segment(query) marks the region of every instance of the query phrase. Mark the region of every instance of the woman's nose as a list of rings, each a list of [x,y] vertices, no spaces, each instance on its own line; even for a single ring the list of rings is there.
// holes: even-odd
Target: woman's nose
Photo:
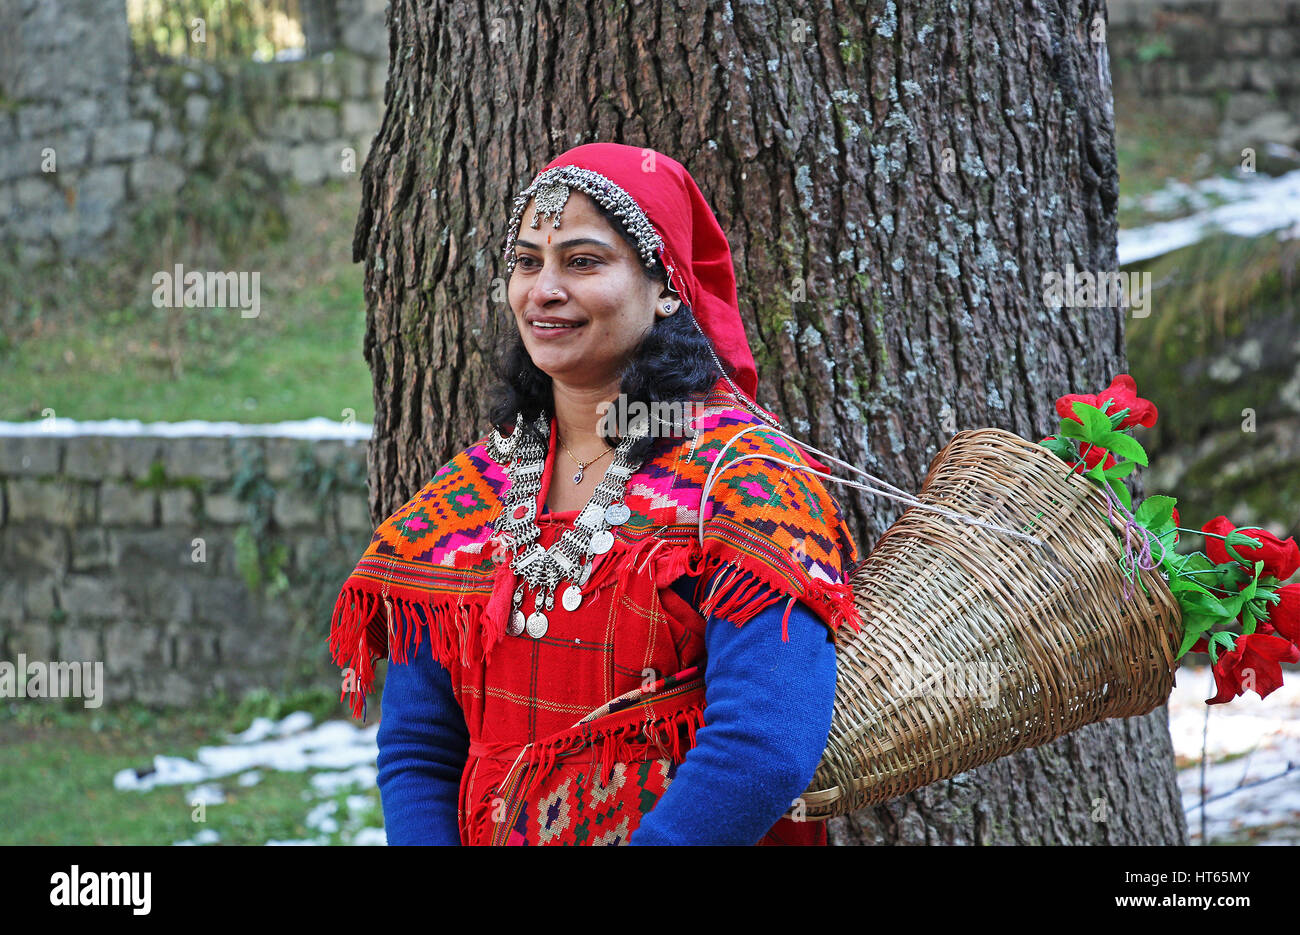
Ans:
[[[563,296],[563,291],[560,286],[560,277],[551,265],[546,265],[536,276],[530,291],[530,299],[538,306],[559,299]]]

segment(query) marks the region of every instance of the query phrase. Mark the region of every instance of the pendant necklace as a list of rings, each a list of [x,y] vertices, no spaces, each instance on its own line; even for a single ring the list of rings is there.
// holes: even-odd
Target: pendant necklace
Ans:
[[[579,466],[578,470],[573,476],[573,481],[575,485],[580,484],[582,480],[584,471],[586,467],[603,457],[614,449],[607,448],[604,453],[584,463],[579,459],[561,442],[561,444],[569,455]]]
[[[570,581],[562,597],[562,606],[572,613],[582,602],[581,586],[589,580],[595,556],[608,552],[616,540],[610,528],[628,522],[632,511],[622,501],[630,478],[642,463],[629,458],[628,450],[650,430],[643,423],[634,427],[614,450],[614,458],[586,506],[580,512],[572,529],[567,529],[556,543],[546,550],[537,541],[541,533],[535,521],[547,451],[550,417],[543,411],[533,425],[536,434],[525,433],[522,414],[517,414],[514,433],[504,438],[494,426],[489,437],[488,454],[500,464],[508,464],[507,472],[511,482],[502,510],[495,521],[493,538],[514,553],[510,566],[522,579],[512,596],[512,609],[506,630],[511,637],[526,633],[536,640],[544,636],[549,627],[548,612],[553,610],[555,592],[562,580]],[[522,609],[526,584],[535,589],[533,612],[526,617]]]

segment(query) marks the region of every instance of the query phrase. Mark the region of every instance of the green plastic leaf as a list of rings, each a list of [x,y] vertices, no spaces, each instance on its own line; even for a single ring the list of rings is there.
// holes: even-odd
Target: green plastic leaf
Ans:
[[[1134,471],[1138,465],[1136,461],[1121,461],[1105,471],[1106,478],[1122,478],[1126,477]]]
[[[1194,615],[1186,615],[1183,621],[1183,637],[1177,654],[1178,658],[1186,653],[1190,648],[1214,623],[1214,618],[1206,616]]]
[[[1169,584],[1170,592],[1176,595],[1183,592],[1193,592],[1213,595],[1209,591],[1190,577],[1171,577]]]
[[[1235,618],[1237,610],[1229,611],[1219,599],[1208,593],[1185,592],[1179,596],[1180,603],[1186,612],[1212,615],[1217,618]]]
[[[1087,431],[1087,439],[1094,441],[1111,432],[1112,428],[1110,420],[1098,408],[1076,400],[1071,407],[1077,418]]]
[[[1062,418],[1056,434],[1060,437],[1065,438],[1070,438],[1082,440],[1088,438],[1087,429],[1081,424],[1075,420]]]
[[[1210,571],[1218,566],[1204,553],[1199,551],[1186,554],[1183,559],[1180,569],[1183,573],[1192,572]]]
[[[1109,431],[1098,438],[1098,443],[1107,448],[1118,457],[1128,458],[1144,466],[1148,466],[1148,457],[1142,445],[1131,436],[1123,432]]]
[[[1175,580],[1183,580],[1183,570],[1187,568],[1191,556],[1174,552],[1172,548],[1167,550],[1161,561],[1161,568]],[[1194,580],[1190,577],[1185,580]]]
[[[1073,461],[1073,451],[1068,441],[1060,438],[1051,438],[1039,443],[1044,447],[1059,457],[1068,461]]]
[[[1135,518],[1139,523],[1157,533],[1157,527],[1167,524],[1172,528],[1172,512],[1177,502],[1176,498],[1164,495],[1153,495],[1146,498],[1135,512]]]
[[[1135,513],[1136,520],[1164,542],[1166,554],[1173,550],[1172,534],[1175,529],[1173,514],[1176,498],[1156,494],[1145,499]],[[1164,536],[1169,536],[1169,541],[1164,541]]]
[[[1243,591],[1230,598],[1221,599],[1220,603],[1224,609],[1224,612],[1234,619],[1241,613],[1242,607],[1247,599]]]

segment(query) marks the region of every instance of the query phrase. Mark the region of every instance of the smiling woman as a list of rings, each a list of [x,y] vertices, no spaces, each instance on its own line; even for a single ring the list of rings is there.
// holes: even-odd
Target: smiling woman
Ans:
[[[813,776],[829,732],[836,680],[834,634],[843,623],[858,625],[846,572],[858,555],[837,503],[803,466],[825,467],[766,427],[780,423],[754,400],[758,379],[741,320],[729,247],[713,213],[684,166],[658,152],[605,143],[579,146],[551,162],[516,199],[505,246],[514,334],[501,356],[501,380],[491,408],[492,431],[442,467],[429,484],[382,524],[336,603],[330,643],[361,715],[377,659],[389,657],[380,730],[379,780],[390,843],[541,844],[825,844],[824,826],[803,821],[798,797]],[[663,421],[603,419],[608,407],[655,402],[692,403],[648,408]]]

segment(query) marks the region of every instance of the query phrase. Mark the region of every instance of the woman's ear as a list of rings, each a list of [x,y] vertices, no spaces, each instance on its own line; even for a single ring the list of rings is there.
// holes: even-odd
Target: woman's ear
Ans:
[[[680,306],[680,299],[673,293],[665,287],[664,291],[661,291],[656,309],[656,316],[662,318],[675,313]]]

